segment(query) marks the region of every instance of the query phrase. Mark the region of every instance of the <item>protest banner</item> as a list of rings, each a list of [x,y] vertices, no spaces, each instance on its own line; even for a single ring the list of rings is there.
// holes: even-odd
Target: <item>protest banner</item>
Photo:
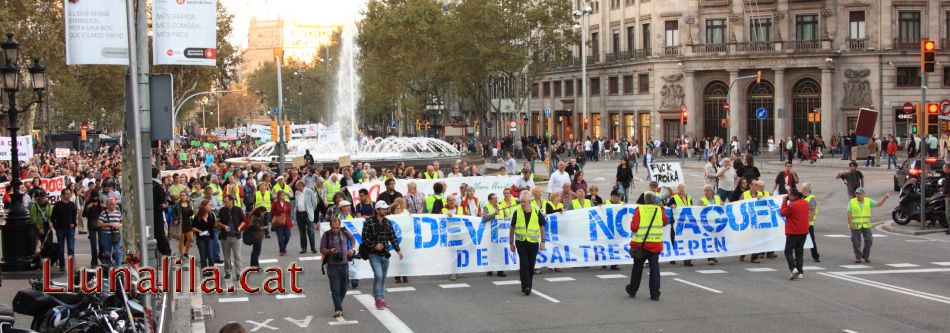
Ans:
[[[18,159],[22,162],[27,161],[33,157],[34,145],[33,136],[29,135],[17,137]],[[5,161],[11,161],[11,139],[8,137],[0,137],[0,160]]]
[[[400,179],[395,179],[395,189],[401,193],[405,194],[408,189],[408,183],[412,182],[416,183],[418,191],[425,195],[433,194],[433,185],[437,182],[443,182],[445,185],[445,190],[442,196],[447,196],[451,194],[462,195],[459,191],[460,187],[463,183],[471,187],[475,188],[475,194],[481,203],[487,202],[487,198],[489,194],[494,193],[498,194],[501,200],[500,194],[506,188],[510,188],[514,184],[518,177],[516,176],[480,176],[478,177],[455,177],[439,179],[416,179],[412,180]],[[379,193],[385,192],[385,187],[384,182],[380,180],[365,182],[347,187],[353,198],[358,198],[358,193],[360,189],[367,189],[372,200],[375,201]]]
[[[188,179],[192,178],[196,178],[201,176],[205,174],[205,169],[201,167],[197,167],[193,168],[174,170],[164,170],[160,172],[160,177],[171,176],[175,174],[182,175],[186,176]]]
[[[188,154],[186,153],[180,153],[179,156],[179,160],[184,161],[188,160]]]
[[[56,197],[60,196],[62,190],[66,188],[67,176],[58,176],[60,177],[46,178],[40,178],[40,187],[51,197]],[[9,182],[0,183],[0,193],[6,190],[6,187],[9,186]],[[32,178],[25,179],[21,179],[21,182],[25,185],[32,182]],[[70,183],[72,183],[71,179],[70,177]]]
[[[659,163],[654,163],[650,164],[650,177],[652,181],[656,181],[660,187],[669,187],[674,188],[681,182],[686,182],[680,164],[677,162],[661,162]]]
[[[405,258],[390,260],[389,276],[441,275],[518,269],[518,255],[508,249],[510,222],[502,219],[484,220],[478,217],[435,215],[389,215],[393,223],[396,237]],[[687,260],[733,256],[770,251],[782,251],[785,243],[784,220],[780,213],[780,198],[742,201],[719,206],[691,206],[665,210],[677,223],[664,227],[664,248],[659,261]],[[546,249],[539,252],[537,259],[539,265],[563,268],[596,266],[633,263],[629,253],[629,244],[632,238],[630,223],[637,205],[609,205],[546,215],[545,231]],[[361,243],[362,219],[343,220],[343,224]],[[372,278],[372,272],[367,261],[357,260],[358,278]],[[676,233],[675,242],[670,241],[672,232]],[[810,242],[806,241],[806,248],[810,248]],[[323,230],[330,230],[325,224]]]
[[[71,152],[72,151],[68,148],[55,148],[54,153],[56,158],[65,158],[70,156]]]

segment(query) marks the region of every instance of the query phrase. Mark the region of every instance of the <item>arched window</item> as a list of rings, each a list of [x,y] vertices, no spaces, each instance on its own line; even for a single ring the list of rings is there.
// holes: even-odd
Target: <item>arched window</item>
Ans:
[[[774,86],[769,82],[764,80],[760,83],[754,83],[749,87],[748,96],[747,121],[747,134],[755,139],[760,147],[765,145],[769,136],[773,135],[774,131],[775,108],[774,107]],[[764,108],[766,112],[766,118],[762,120],[757,119],[757,109]],[[745,138],[740,138],[740,141],[744,143]]]
[[[728,85],[721,81],[713,81],[706,86],[703,97],[704,101],[704,110],[703,135],[710,138],[715,137],[725,138],[728,127],[726,124],[726,113],[723,108],[724,104],[727,100],[728,92]]]
[[[794,84],[792,95],[793,123],[793,135],[796,137],[804,137],[807,135],[821,135],[820,113],[821,103],[821,87],[814,79],[803,79]],[[818,116],[816,117],[814,110],[818,110]]]

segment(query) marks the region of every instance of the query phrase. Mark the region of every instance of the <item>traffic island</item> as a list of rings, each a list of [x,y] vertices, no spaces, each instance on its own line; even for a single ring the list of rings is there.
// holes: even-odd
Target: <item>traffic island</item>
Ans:
[[[913,222],[906,225],[900,225],[892,221],[887,221],[882,223],[881,228],[886,231],[899,234],[915,236],[920,235],[940,233],[945,233],[948,229],[942,227],[922,229],[918,222]]]

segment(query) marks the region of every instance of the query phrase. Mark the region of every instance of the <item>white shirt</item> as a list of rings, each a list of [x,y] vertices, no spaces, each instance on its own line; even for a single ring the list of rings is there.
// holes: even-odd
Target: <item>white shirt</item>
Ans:
[[[570,177],[567,173],[563,171],[558,170],[551,174],[548,185],[547,192],[550,193],[554,193],[562,190],[564,184],[569,183],[571,181]]]
[[[591,151],[592,149],[592,145],[591,141],[588,140],[584,142],[584,150],[587,151]]]

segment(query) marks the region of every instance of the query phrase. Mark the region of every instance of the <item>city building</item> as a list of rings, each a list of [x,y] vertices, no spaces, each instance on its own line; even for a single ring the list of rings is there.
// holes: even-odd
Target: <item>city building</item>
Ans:
[[[950,96],[950,44],[950,2],[929,0],[611,0],[586,2],[574,0],[574,9],[592,8],[588,17],[578,19],[579,24],[587,23],[587,72],[589,88],[587,135],[644,141],[658,138],[670,141],[684,133],[689,136],[742,137],[753,136],[763,143],[769,137],[820,135],[828,142],[831,134],[854,129],[861,107],[880,111],[876,134],[907,137],[915,116],[901,113],[904,103],[921,103],[920,50],[921,39],[937,40],[936,72],[927,75],[928,101],[938,102]],[[543,135],[546,125],[558,138],[580,138],[584,124],[580,48],[574,45],[572,58],[549,70],[541,81],[533,83],[527,135]],[[932,117],[930,132],[937,132],[937,116]],[[765,108],[765,120],[757,120],[757,109]],[[683,108],[687,114],[685,127],[680,120]],[[542,123],[545,108],[552,112]],[[761,81],[755,80],[761,70]]]
[[[333,34],[342,27],[337,25],[314,24],[296,20],[275,19],[271,20],[259,20],[252,16],[248,32],[248,45],[241,55],[244,61],[240,66],[239,74],[242,78],[246,78],[255,70],[266,62],[273,62],[274,49],[283,48],[285,61],[293,61],[310,64],[326,56],[317,54],[324,45],[328,45],[332,42]]]

